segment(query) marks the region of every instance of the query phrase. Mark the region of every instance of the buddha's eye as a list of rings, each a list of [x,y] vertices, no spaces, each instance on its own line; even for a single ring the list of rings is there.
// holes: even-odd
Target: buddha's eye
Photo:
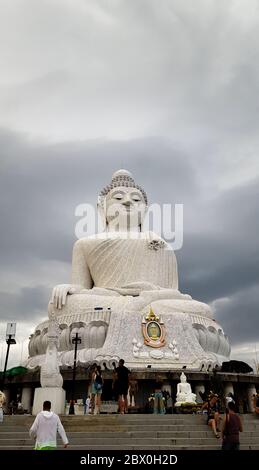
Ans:
[[[114,197],[114,199],[121,200],[122,200],[123,196],[120,194],[116,194]]]
[[[135,202],[140,202],[140,198],[137,196],[135,196],[131,199]]]

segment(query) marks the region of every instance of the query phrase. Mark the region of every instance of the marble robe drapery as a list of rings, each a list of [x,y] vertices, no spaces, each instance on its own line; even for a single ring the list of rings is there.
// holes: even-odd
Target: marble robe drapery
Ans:
[[[137,295],[144,290],[150,290],[162,288],[178,290],[178,283],[177,262],[174,253],[169,245],[156,236],[152,237],[149,231],[148,233],[139,234],[139,238],[124,238],[115,234],[110,238],[105,238],[105,234],[92,238],[82,239],[77,242],[76,264],[73,268],[72,283],[83,285],[86,269],[89,271],[94,287],[113,290],[122,295]],[[152,243],[154,240],[162,244],[156,249],[152,248]]]

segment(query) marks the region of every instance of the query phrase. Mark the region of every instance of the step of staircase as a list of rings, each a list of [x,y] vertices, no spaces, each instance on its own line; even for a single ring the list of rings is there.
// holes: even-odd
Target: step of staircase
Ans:
[[[62,416],[61,419],[67,433],[69,441],[69,449],[74,450],[200,450],[220,450],[221,442],[214,437],[212,431],[206,424],[206,416],[200,415],[102,415],[95,416],[87,415],[85,416]],[[4,421],[0,426],[0,450],[25,450],[32,449],[34,444],[30,438],[28,431],[35,418],[28,415],[14,416],[5,416]],[[244,427],[244,432],[240,434],[241,450],[259,450],[259,419],[252,415],[242,415]],[[58,439],[58,448],[62,448],[62,443]]]

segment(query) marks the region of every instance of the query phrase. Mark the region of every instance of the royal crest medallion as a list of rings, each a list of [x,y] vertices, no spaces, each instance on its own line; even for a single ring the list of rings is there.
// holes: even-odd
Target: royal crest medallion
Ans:
[[[161,347],[165,345],[165,329],[164,324],[161,318],[154,313],[151,307],[149,313],[146,317],[143,317],[142,324],[142,332],[144,339],[144,343],[148,346],[155,348]]]

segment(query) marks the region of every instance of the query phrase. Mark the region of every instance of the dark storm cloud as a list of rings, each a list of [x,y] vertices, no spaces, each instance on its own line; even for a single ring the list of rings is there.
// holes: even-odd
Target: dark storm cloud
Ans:
[[[256,285],[239,291],[229,299],[218,303],[216,310],[218,319],[224,326],[224,328],[230,338],[232,346],[234,346],[241,343],[250,342],[252,350],[258,341],[259,319],[258,302],[259,304],[259,283]]]
[[[192,207],[195,211],[196,216],[194,224],[188,227],[188,219],[186,222],[184,236],[184,245],[178,256],[180,267],[181,288],[191,293],[198,298],[202,298],[208,302],[220,297],[229,296],[244,288],[259,282],[259,241],[258,237],[259,229],[259,178],[252,183],[220,193],[217,198],[207,203],[203,201],[194,201]]]
[[[28,287],[21,288],[21,292],[15,294],[15,293],[10,294],[5,292],[0,291],[1,305],[1,321],[22,321],[26,322],[31,321],[39,321],[39,318],[43,316],[47,309],[47,304],[46,299],[48,299],[49,292],[45,287],[41,286],[37,286],[32,288]]]
[[[111,179],[112,173],[124,164],[132,171],[136,181],[145,187],[151,202],[168,202],[177,197],[183,202],[197,192],[197,189],[189,157],[159,139],[142,139],[131,142],[103,142],[77,143],[43,146],[31,145],[24,140],[6,132],[0,132],[0,141],[3,166],[0,178],[1,189],[3,196],[0,202],[2,217],[2,228],[1,247],[3,259],[8,257],[9,261],[17,256],[22,257],[34,254],[40,258],[67,261],[71,259],[71,249],[74,238],[74,228],[77,220],[74,215],[75,208],[78,204],[86,202],[96,206],[97,194]],[[183,178],[188,186],[188,192],[184,191]],[[163,159],[163,171],[161,171],[161,159]]]

